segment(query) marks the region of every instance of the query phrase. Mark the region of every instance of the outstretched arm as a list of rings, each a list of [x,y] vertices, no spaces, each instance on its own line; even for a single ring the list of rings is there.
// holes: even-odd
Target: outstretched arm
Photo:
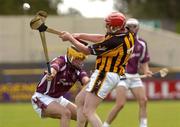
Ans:
[[[80,39],[81,39],[92,42],[97,43],[98,42],[102,42],[100,41],[104,40],[105,36],[101,34],[94,34],[80,33],[76,33],[72,34],[73,36],[74,37]]]
[[[67,40],[71,42],[77,49],[87,55],[91,54],[90,53],[90,48],[89,50],[88,46],[86,46],[78,41],[78,40],[73,37],[70,33],[66,32],[63,33],[63,34],[58,37],[62,38],[63,41],[67,41]]]

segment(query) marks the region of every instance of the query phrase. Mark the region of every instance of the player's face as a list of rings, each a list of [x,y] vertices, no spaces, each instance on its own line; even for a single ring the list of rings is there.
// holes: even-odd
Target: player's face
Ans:
[[[110,27],[107,23],[105,27],[108,34],[109,33],[112,31],[110,31]]]
[[[71,62],[75,67],[80,68],[83,66],[83,61],[79,59],[73,59],[73,61]]]
[[[139,28],[137,25],[128,25],[128,29],[129,28],[131,32],[136,33],[138,32]]]

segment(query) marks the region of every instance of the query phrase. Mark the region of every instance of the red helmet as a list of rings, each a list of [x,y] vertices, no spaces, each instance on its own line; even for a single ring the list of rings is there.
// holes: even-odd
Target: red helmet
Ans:
[[[112,12],[112,13],[108,15],[105,19],[106,24],[112,26],[113,27],[117,27],[117,26],[121,28],[125,26],[126,18],[127,17],[123,16],[125,15],[119,12]]]

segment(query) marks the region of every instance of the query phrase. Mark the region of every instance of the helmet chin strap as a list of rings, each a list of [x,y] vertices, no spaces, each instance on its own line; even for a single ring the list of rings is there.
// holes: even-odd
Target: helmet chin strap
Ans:
[[[67,56],[67,61],[71,64],[73,60],[73,57],[71,57]]]
[[[119,31],[122,30],[118,27],[114,27],[110,26],[107,33],[111,34],[115,34]]]
[[[73,55],[70,59],[71,64],[73,60]]]

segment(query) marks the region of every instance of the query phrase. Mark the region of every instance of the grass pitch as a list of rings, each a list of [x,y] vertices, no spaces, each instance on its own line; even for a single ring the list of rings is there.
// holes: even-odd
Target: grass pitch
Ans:
[[[5,103],[7,104],[0,103],[0,127],[59,127],[59,121],[60,120],[47,118],[48,119],[40,119],[36,113],[34,111],[30,103]],[[148,121],[149,127],[180,127],[180,101],[149,101],[148,106]],[[138,106],[136,102],[134,101],[130,101],[128,102],[127,102],[124,108],[119,114],[118,116],[112,124],[111,127],[138,127]],[[97,111],[102,120],[104,121],[108,113],[112,106],[113,106],[114,102],[103,102],[99,107]],[[71,127],[76,127],[76,122],[72,121],[71,123]]]

